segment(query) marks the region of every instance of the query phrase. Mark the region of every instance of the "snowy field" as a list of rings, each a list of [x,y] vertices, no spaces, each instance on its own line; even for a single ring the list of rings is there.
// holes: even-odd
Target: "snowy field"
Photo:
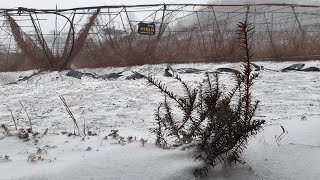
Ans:
[[[4,124],[14,131],[14,126],[10,110],[17,121],[18,128],[28,128],[29,124],[27,116],[20,104],[21,102],[31,118],[33,130],[40,133],[36,140],[32,136],[28,142],[15,136],[6,136],[0,129],[0,179],[64,179],[161,180],[183,180],[194,179],[192,171],[202,163],[193,160],[192,151],[183,151],[179,149],[165,150],[157,148],[154,144],[155,136],[149,132],[154,126],[154,114],[158,104],[163,101],[164,97],[156,88],[148,84],[145,79],[131,80],[126,80],[124,76],[114,80],[95,79],[88,77],[80,79],[66,76],[66,72],[53,72],[36,75],[27,81],[13,83],[23,76],[30,75],[32,71],[12,73],[0,73],[0,124]],[[263,131],[251,139],[243,155],[246,164],[232,167],[219,167],[208,176],[200,179],[221,180],[227,179],[236,180],[258,179],[269,180],[281,179],[313,180],[320,179],[320,72],[280,72],[263,70],[255,82],[253,90],[254,99],[262,101],[256,114],[256,118],[265,119],[267,123]],[[79,71],[94,73],[99,75],[127,70],[132,70],[145,75],[153,75],[167,84],[169,88],[175,92],[182,92],[180,85],[172,78],[163,76],[166,65],[149,65],[127,68],[83,69]],[[67,136],[61,132],[73,133],[75,128],[72,120],[67,113],[59,95],[63,96],[82,130],[84,123],[88,130],[99,135],[84,137]],[[240,69],[240,64],[182,64],[171,66],[175,68],[194,68],[212,71],[221,67]],[[204,73],[197,74],[180,74],[181,78],[194,86],[203,81]],[[256,63],[270,69],[279,70],[297,62],[258,62]],[[110,136],[105,139],[111,130],[118,130],[118,134],[126,141],[129,136],[133,137],[132,143],[125,142],[120,144]],[[234,81],[230,73],[222,73],[220,81],[228,88]],[[306,67],[314,66],[320,67],[320,61],[305,61]],[[281,125],[288,132],[277,144],[276,139],[282,132]],[[147,140],[143,147],[140,139]],[[48,134],[42,135],[48,127]],[[131,74],[127,71],[122,74]]]

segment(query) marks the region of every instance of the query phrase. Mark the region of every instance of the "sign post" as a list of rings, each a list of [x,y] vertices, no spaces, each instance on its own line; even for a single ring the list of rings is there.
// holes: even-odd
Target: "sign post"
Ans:
[[[156,28],[155,23],[146,23],[140,22],[138,25],[138,33],[144,35],[155,35],[156,30],[155,30]]]

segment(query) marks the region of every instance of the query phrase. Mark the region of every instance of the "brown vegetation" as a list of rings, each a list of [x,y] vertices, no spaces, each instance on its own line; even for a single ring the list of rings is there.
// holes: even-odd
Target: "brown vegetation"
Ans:
[[[271,21],[271,14],[267,12],[263,15],[253,13],[249,6],[243,8],[244,10],[232,18],[226,17],[218,19],[213,6],[205,12],[198,10],[191,19],[188,25],[182,24],[189,19],[180,22],[173,18],[172,12],[166,12],[164,5],[164,10],[159,12],[162,16],[156,21],[156,35],[139,35],[133,20],[127,12],[122,10],[108,21],[104,15],[111,16],[105,9],[96,8],[86,12],[88,21],[81,24],[74,23],[74,17],[68,22],[71,23],[67,37],[60,53],[55,53],[47,46],[44,38],[37,24],[33,22],[34,32],[37,36],[35,40],[30,37],[8,13],[6,15],[7,23],[20,51],[15,54],[15,58],[1,58],[2,71],[33,69],[57,70],[74,68],[118,66],[128,66],[148,64],[169,63],[214,62],[239,62],[241,55],[238,46],[236,31],[235,17],[242,17],[247,8],[250,22],[257,21],[255,34],[252,38],[255,52],[255,60],[273,60],[277,61],[294,60],[305,60],[318,58],[320,54],[320,34],[313,23],[302,23],[303,19],[301,14],[300,20],[296,15],[296,11],[292,11],[290,22],[282,26],[281,21],[277,20]],[[118,26],[111,25],[118,15],[121,20]],[[36,13],[34,9],[29,9],[27,15],[33,20],[32,15]],[[76,33],[74,26],[78,26]],[[127,16],[127,22],[124,21]]]

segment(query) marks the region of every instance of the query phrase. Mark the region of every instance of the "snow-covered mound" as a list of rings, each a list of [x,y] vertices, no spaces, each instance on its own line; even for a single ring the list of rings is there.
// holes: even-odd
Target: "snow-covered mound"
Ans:
[[[4,124],[14,131],[13,115],[19,128],[29,128],[28,117],[21,105],[22,103],[31,119],[33,130],[40,133],[38,138],[32,138],[26,142],[14,136],[1,136],[0,141],[0,179],[143,179],[147,180],[170,179],[180,180],[193,179],[193,170],[199,166],[200,162],[194,161],[191,151],[171,150],[162,150],[153,145],[155,137],[149,130],[154,127],[154,113],[158,104],[163,101],[164,97],[156,88],[147,83],[146,79],[128,80],[126,78],[136,71],[144,75],[152,75],[166,83],[169,89],[180,94],[183,90],[179,83],[172,78],[163,76],[166,65],[146,65],[128,68],[82,69],[78,71],[100,75],[123,72],[123,76],[116,79],[108,79],[85,77],[79,79],[67,76],[67,71],[46,73],[33,76],[28,81],[17,81],[23,77],[31,75],[34,71],[22,72],[0,73],[0,124]],[[265,129],[250,141],[243,157],[247,163],[236,167],[218,168],[203,179],[316,179],[320,177],[320,106],[320,73],[295,71],[280,72],[280,70],[298,62],[285,62],[281,63],[267,62],[254,62],[265,67],[255,82],[253,90],[254,99],[262,101],[255,117],[268,121]],[[192,64],[170,65],[175,69],[193,68],[202,70],[196,73],[185,73],[180,75],[182,79],[192,86],[198,86],[203,80],[205,72],[212,72],[219,68],[230,68],[241,71],[241,64],[223,64]],[[64,97],[82,132],[85,123],[86,130],[98,135],[83,138],[66,135],[77,131],[62,102],[59,95]],[[220,73],[220,80],[227,89],[232,87],[233,73]],[[122,143],[108,136],[111,130],[118,130],[119,135],[124,137],[125,142],[131,135],[132,143]],[[320,61],[302,62],[308,67],[320,67]],[[141,139],[148,141],[142,147]],[[47,135],[41,135],[48,129]]]

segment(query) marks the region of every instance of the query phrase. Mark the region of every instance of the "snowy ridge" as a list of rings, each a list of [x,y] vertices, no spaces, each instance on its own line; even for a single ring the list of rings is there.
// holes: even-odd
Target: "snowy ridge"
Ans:
[[[16,137],[6,137],[0,140],[0,179],[129,179],[180,180],[193,179],[193,170],[199,166],[200,162],[192,160],[191,151],[171,150],[163,150],[154,146],[154,135],[149,133],[149,129],[154,127],[154,113],[158,103],[163,102],[163,95],[155,88],[147,83],[146,79],[132,80],[127,80],[123,77],[113,80],[94,79],[87,77],[80,79],[66,76],[66,71],[41,74],[35,76],[26,81],[22,81],[15,84],[8,84],[16,81],[23,76],[31,75],[34,71],[20,72],[0,73],[0,124],[6,124],[10,129],[14,129],[9,106],[17,120],[18,127],[28,127],[27,117],[19,102],[25,106],[32,120],[34,130],[43,133],[48,128],[48,135],[43,136],[36,144],[32,138],[26,142]],[[253,91],[254,99],[262,101],[255,117],[267,120],[266,128],[250,141],[243,157],[247,163],[239,166],[226,169],[221,167],[202,179],[271,179],[318,179],[320,175],[320,110],[320,72],[277,72],[264,70],[260,72],[259,78],[255,82]],[[152,75],[166,83],[169,88],[175,92],[182,92],[181,86],[172,78],[162,76],[167,65],[145,65],[135,67],[125,68],[81,69],[81,72],[103,74],[128,70],[136,71],[145,75]],[[77,120],[80,127],[85,123],[90,130],[100,135],[87,137],[82,141],[80,137],[62,135],[61,131],[74,132],[74,126],[58,95],[63,95],[70,109]],[[175,69],[188,67],[211,71],[225,67],[241,70],[241,64],[221,64],[191,64],[171,65]],[[119,130],[119,135],[124,137],[133,136],[137,140],[123,147],[110,137],[106,141],[104,137],[113,129]],[[193,86],[198,86],[205,76],[202,72],[198,74],[181,74],[181,78]],[[281,63],[267,62],[255,62],[271,69],[280,70],[296,62],[285,62]],[[231,73],[221,73],[220,81],[225,84],[225,88],[231,88],[233,80]],[[277,144],[276,139],[282,132],[281,125],[288,132]],[[320,67],[320,61],[309,61],[304,63],[308,66]],[[41,156],[42,160],[30,163],[30,154]],[[141,138],[149,140],[143,148],[139,141]],[[3,156],[9,156],[9,161]]]

